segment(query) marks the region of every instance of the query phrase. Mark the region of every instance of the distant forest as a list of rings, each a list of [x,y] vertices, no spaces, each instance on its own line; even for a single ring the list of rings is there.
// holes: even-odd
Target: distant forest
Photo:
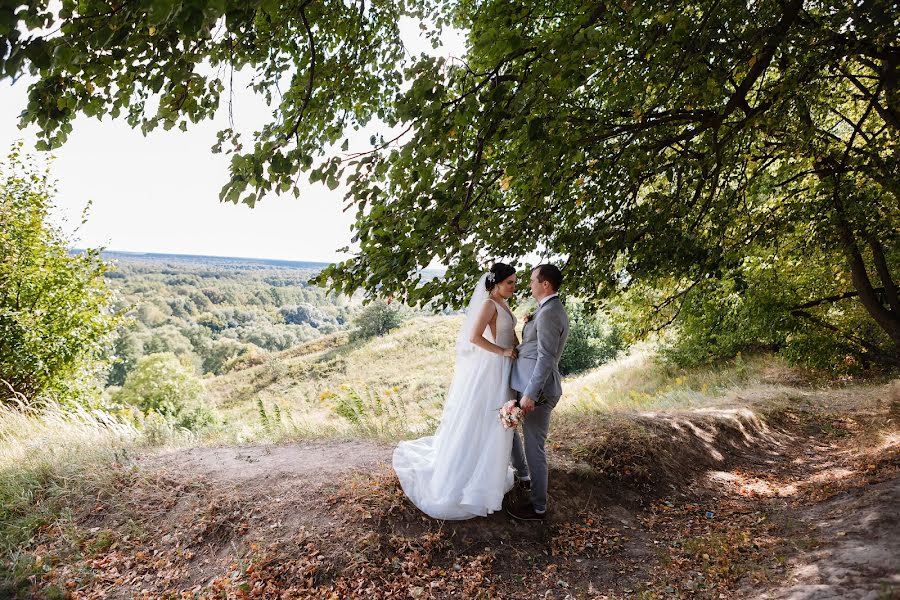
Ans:
[[[121,385],[142,355],[170,351],[193,363],[198,372],[218,375],[240,366],[262,361],[268,352],[280,351],[348,326],[356,301],[309,284],[309,280],[325,264],[256,259],[105,252],[102,257],[117,267],[106,276],[116,292],[116,310],[126,311],[129,318],[116,334],[111,350],[108,385]]]

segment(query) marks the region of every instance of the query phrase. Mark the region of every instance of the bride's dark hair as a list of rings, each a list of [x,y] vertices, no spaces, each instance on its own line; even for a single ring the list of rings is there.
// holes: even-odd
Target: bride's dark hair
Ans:
[[[516,270],[508,264],[497,262],[490,269],[486,280],[485,281],[485,286],[488,292],[492,291],[496,284],[501,282],[517,272]]]

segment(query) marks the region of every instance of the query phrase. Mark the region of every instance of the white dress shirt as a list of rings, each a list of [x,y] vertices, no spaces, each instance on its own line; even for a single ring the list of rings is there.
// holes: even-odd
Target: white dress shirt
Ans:
[[[539,301],[539,307],[541,307],[548,301],[552,298],[558,296],[558,293],[554,293],[547,296]]]

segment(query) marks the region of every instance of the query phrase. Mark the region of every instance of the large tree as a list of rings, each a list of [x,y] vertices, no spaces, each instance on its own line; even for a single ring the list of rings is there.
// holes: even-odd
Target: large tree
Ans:
[[[63,141],[73,114],[127,113],[131,123],[146,128],[208,117],[220,100],[221,83],[197,69],[206,60],[214,67],[253,65],[258,70],[257,91],[270,95],[285,72],[292,76],[272,118],[246,152],[227,130],[221,140],[235,142],[231,179],[222,190],[223,199],[253,203],[270,191],[295,190],[299,171],[333,186],[346,176],[359,250],[352,259],[325,270],[320,280],[345,291],[390,292],[412,303],[434,298],[459,305],[473,273],[492,257],[524,256],[537,251],[565,264],[569,289],[594,300],[648,285],[649,327],[666,326],[695,296],[727,281],[731,294],[768,277],[767,311],[781,321],[782,333],[799,322],[828,331],[840,328],[832,313],[851,301],[877,329],[874,337],[847,330],[837,333],[877,359],[896,362],[900,338],[898,285],[900,213],[900,77],[900,7],[887,0],[859,2],[767,0],[751,3],[729,0],[609,3],[562,0],[528,4],[506,0],[439,2],[190,2],[64,2],[61,14],[41,17],[45,10],[35,5],[6,17],[7,32],[28,23],[62,28],[58,34],[7,36],[7,74],[29,66],[38,74],[23,121],[40,125],[50,146]],[[423,56],[404,59],[396,23],[403,14],[426,19],[428,28],[451,23],[469,33],[466,55],[457,61]],[[369,150],[322,155],[323,149],[375,116],[400,136],[374,136]],[[424,282],[418,273],[435,258],[450,266],[445,278]],[[145,101],[157,93],[159,110],[148,116]]]

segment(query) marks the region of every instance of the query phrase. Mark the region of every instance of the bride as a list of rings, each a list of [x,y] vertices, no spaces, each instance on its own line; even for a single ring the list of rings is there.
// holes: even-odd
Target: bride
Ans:
[[[405,493],[418,508],[433,518],[458,520],[487,515],[500,509],[504,495],[513,487],[514,473],[509,464],[514,430],[504,428],[497,417],[499,408],[514,395],[509,386],[510,372],[518,343],[515,331],[516,320],[506,303],[515,290],[516,278],[515,269],[503,263],[496,263],[480,279],[469,303],[466,319],[458,335],[456,367],[440,423],[435,435],[399,443],[393,454],[393,466]]]

